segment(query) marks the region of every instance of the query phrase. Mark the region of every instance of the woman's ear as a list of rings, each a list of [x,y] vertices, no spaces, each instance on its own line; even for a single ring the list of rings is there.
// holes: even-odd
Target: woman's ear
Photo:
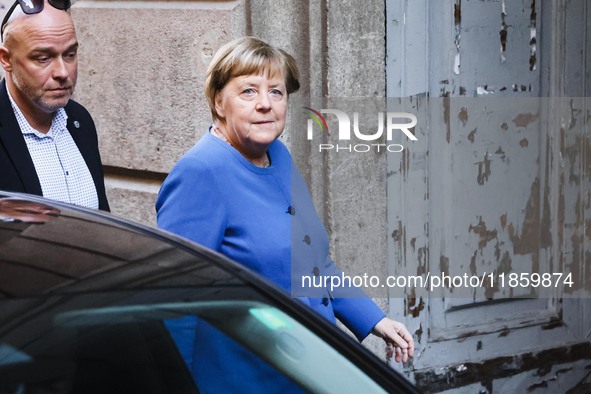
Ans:
[[[214,99],[215,107],[217,113],[220,118],[225,118],[225,114],[223,108],[223,96],[222,92],[218,91],[215,95]]]

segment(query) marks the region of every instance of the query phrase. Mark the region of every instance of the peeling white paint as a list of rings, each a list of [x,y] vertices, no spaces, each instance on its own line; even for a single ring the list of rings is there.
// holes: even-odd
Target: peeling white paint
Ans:
[[[494,90],[489,90],[482,86],[478,86],[477,89],[477,94],[480,95],[486,95],[494,93]]]
[[[585,42],[580,30],[589,26],[588,2],[564,2],[574,9],[582,8],[586,13],[571,12],[567,15],[573,20],[564,38],[574,36],[572,41],[556,42],[558,53],[569,53],[568,70],[535,69],[552,55],[553,46],[542,46],[537,54],[537,26],[543,40],[544,32],[567,28],[561,18],[541,18],[543,10],[555,9],[540,0],[456,0],[448,2],[428,2],[437,11],[449,12],[451,2],[459,7],[453,27],[451,17],[441,27],[439,12],[427,15],[437,28],[430,32],[427,52],[432,60],[426,72],[437,76],[429,79],[427,95],[442,97],[438,106],[428,113],[432,122],[416,133],[429,136],[427,146],[415,145],[400,159],[388,156],[390,175],[388,192],[395,191],[395,201],[388,201],[388,213],[395,212],[395,221],[389,220],[389,231],[404,223],[404,234],[398,235],[389,254],[391,271],[412,274],[433,270],[463,273],[543,271],[554,272],[565,260],[582,267],[586,242],[591,192],[581,193],[591,180],[584,178],[588,137],[579,121],[580,133],[571,131],[572,123],[563,118],[571,115],[567,105],[541,102],[544,80],[553,86],[572,81],[561,77],[581,70],[581,61],[589,58],[577,52]],[[407,321],[414,323],[421,347],[409,369],[428,371],[423,389],[440,379],[442,392],[454,384],[457,392],[478,392],[481,388],[463,386],[464,382],[452,382],[455,377],[476,376],[482,371],[471,362],[494,359],[517,371],[502,379],[492,375],[486,392],[547,391],[541,387],[559,375],[545,369],[534,376],[520,362],[511,362],[510,354],[528,360],[519,349],[539,349],[563,346],[557,334],[571,331],[556,318],[536,331],[538,317],[564,308],[560,300],[522,300],[506,303],[504,298],[531,295],[519,290],[492,286],[486,291],[477,290],[463,301],[458,288],[427,299],[424,313],[416,317],[412,313],[421,294],[418,290],[406,298]],[[486,171],[469,162],[489,160],[494,176],[485,177]],[[482,185],[474,189],[467,180],[479,175]],[[548,108],[553,115],[546,121],[543,116]],[[518,127],[514,119],[520,119],[528,127]],[[404,2],[417,5],[423,12],[424,2]],[[463,116],[462,107],[469,108],[470,117]],[[472,218],[482,214],[482,225]],[[581,337],[589,332],[588,319]],[[421,33],[422,24],[410,24]],[[570,309],[572,316],[585,317]],[[470,307],[470,301],[484,302]],[[447,372],[436,367],[448,365]],[[502,24],[498,20],[510,12]],[[490,329],[496,324],[500,328],[495,332]],[[421,166],[412,165],[421,159]],[[465,231],[477,227],[477,231]]]

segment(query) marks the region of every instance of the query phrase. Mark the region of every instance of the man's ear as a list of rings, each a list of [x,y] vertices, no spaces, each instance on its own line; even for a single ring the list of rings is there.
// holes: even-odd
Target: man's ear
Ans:
[[[11,72],[12,70],[11,55],[9,50],[4,46],[0,46],[0,64],[6,73],[7,72]]]

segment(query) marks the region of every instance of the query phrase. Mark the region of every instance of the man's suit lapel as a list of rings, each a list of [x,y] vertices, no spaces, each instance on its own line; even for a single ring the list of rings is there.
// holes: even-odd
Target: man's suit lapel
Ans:
[[[24,187],[26,193],[42,195],[42,191],[35,168],[16,118],[13,112],[7,92],[5,79],[0,82],[0,143],[6,154],[14,166]]]
[[[97,169],[94,161],[90,156],[93,151],[92,139],[88,138],[88,135],[85,135],[88,125],[81,124],[73,112],[68,110],[68,106],[65,107],[68,117],[67,124],[67,128],[83,158],[84,159],[91,174],[98,191],[97,178]]]
[[[65,108],[68,117],[67,126],[69,132],[77,146],[86,163],[94,182],[99,200],[99,209],[107,211],[110,210],[105,191],[104,182],[104,175],[99,153],[97,149],[96,130],[93,122],[89,115],[85,117],[79,110],[75,110],[76,107],[71,100]]]

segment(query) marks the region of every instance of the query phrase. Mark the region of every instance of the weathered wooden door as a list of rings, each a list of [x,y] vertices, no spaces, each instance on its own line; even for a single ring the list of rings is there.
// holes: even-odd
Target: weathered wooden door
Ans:
[[[591,387],[589,380],[591,321],[591,254],[589,249],[591,157],[589,142],[591,75],[591,5],[586,1],[549,0],[387,0],[387,81],[389,97],[403,97],[420,119],[415,131],[418,141],[407,144],[403,153],[388,155],[388,210],[390,275],[429,278],[424,286],[390,287],[392,311],[403,306],[418,341],[419,352],[406,370],[419,387],[428,392],[536,392],[548,389],[558,392]]]

